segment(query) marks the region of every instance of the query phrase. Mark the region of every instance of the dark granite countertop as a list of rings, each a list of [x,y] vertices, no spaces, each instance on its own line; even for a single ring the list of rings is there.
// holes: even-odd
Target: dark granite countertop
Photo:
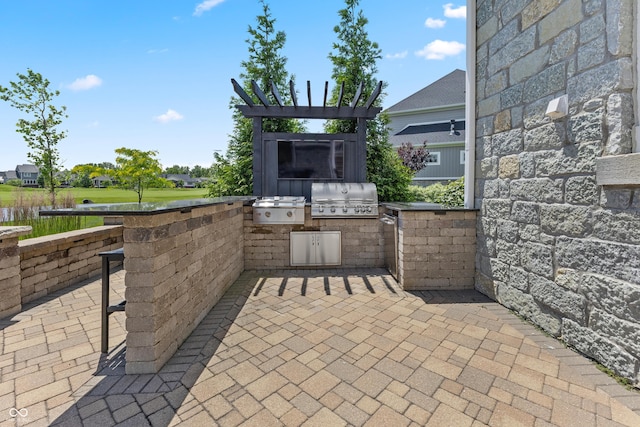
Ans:
[[[420,202],[388,202],[381,205],[390,210],[403,211],[475,211],[478,209],[469,209],[462,207],[449,207],[442,205],[434,203]]]
[[[232,204],[236,202],[250,203],[254,201],[256,197],[248,196],[230,196],[225,197],[194,199],[160,202],[124,203],[102,204],[96,204],[90,203],[78,205],[73,208],[67,208],[39,211],[39,215],[44,216],[133,216],[153,215],[177,211],[184,212],[188,212],[195,208],[223,204]]]

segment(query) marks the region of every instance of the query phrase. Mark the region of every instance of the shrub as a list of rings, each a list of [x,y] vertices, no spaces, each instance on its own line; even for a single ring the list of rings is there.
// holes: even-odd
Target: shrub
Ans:
[[[446,185],[438,183],[425,187],[414,186],[410,186],[410,191],[413,195],[416,201],[420,201],[440,204],[449,207],[460,207],[464,206],[464,176],[459,179],[451,182]]]

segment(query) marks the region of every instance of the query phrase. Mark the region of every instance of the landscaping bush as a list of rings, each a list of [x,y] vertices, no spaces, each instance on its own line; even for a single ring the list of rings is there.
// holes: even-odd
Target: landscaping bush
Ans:
[[[460,207],[464,206],[464,176],[459,179],[451,182],[446,185],[438,183],[425,187],[415,186],[410,186],[410,191],[416,201],[420,201],[440,204],[449,207]]]

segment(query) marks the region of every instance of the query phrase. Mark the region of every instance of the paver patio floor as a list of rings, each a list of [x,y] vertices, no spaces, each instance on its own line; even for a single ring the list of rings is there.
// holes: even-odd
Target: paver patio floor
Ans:
[[[124,375],[124,314],[115,312],[110,321],[111,353],[100,355],[100,279],[67,289],[25,306],[20,314],[0,321],[0,427],[22,425],[106,426],[111,425],[286,426],[425,426],[640,426],[640,394],[623,388],[585,359],[545,335],[477,292],[404,292],[384,269],[355,271],[291,271],[243,273],[158,375]],[[123,294],[123,270],[113,274],[114,301]]]

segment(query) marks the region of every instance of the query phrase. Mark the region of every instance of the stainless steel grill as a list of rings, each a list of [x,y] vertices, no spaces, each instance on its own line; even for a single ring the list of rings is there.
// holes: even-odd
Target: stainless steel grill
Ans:
[[[375,184],[371,183],[313,183],[311,189],[311,217],[335,218],[350,217],[378,217],[378,203],[377,190]]]
[[[304,210],[306,199],[302,196],[275,196],[271,197],[264,197],[256,200],[253,205],[253,222],[259,224],[304,224],[304,218],[305,214]]]

